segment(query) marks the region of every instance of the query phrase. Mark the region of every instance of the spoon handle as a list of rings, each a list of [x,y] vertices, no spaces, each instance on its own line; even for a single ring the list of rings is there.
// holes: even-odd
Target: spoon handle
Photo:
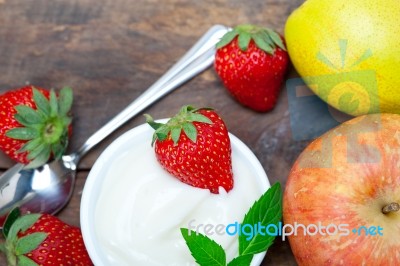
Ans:
[[[207,31],[191,49],[173,66],[159,79],[141,95],[111,120],[91,136],[87,140],[73,156],[76,163],[93,147],[104,139],[116,129],[142,111],[147,107],[165,95],[177,88],[182,84],[209,67],[214,62],[215,49],[215,45],[219,40],[230,28],[220,25],[215,25]]]

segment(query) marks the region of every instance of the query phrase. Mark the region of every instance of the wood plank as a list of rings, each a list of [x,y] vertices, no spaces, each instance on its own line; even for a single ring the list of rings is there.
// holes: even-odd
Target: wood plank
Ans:
[[[77,150],[86,139],[138,96],[155,81],[195,43],[198,38],[214,24],[233,26],[243,23],[252,23],[272,27],[282,33],[287,16],[304,1],[302,0],[254,0],[245,2],[228,0],[181,1],[171,0],[66,0],[52,1],[0,0],[0,59],[0,92],[29,83],[38,86],[58,89],[68,84],[74,89],[75,101],[73,106],[74,120],[73,138],[70,143],[69,152]],[[230,131],[245,142],[261,162],[271,183],[280,182],[284,185],[291,166],[298,155],[308,142],[294,140],[291,133],[287,93],[284,85],[276,108],[270,113],[257,113],[242,107],[228,95],[213,70],[209,69],[145,111],[157,118],[170,117],[184,104],[214,107],[224,119]],[[80,164],[76,187],[71,202],[58,216],[70,224],[79,225],[79,206],[82,189],[89,170],[102,151],[114,140],[129,129],[145,121],[140,115],[127,123],[89,153]],[[296,265],[288,243],[277,240],[269,250],[263,265]],[[14,163],[0,153],[0,169],[6,169]],[[295,78],[299,75],[292,69],[286,78]],[[0,257],[0,266],[6,262]]]
[[[76,99],[73,109],[74,115],[74,134],[70,146],[70,151],[74,151],[95,131],[107,122],[124,107],[139,95],[169,68],[211,25],[220,23],[230,26],[250,22],[271,26],[282,32],[287,15],[303,1],[252,1],[243,5],[233,1],[224,1],[178,2],[170,0],[157,2],[151,1],[103,0],[94,2],[93,0],[76,1],[36,1],[15,0],[4,2],[1,6],[0,53],[3,62],[0,66],[0,93],[27,83],[45,87],[58,89],[66,85],[73,86]],[[172,114],[176,108],[189,100],[195,104],[207,104],[219,109],[231,107],[235,111],[247,112],[243,108],[233,103],[223,89],[214,72],[210,70],[190,84],[170,95],[148,111],[156,114],[160,113],[164,116]],[[88,170],[105,146],[102,146],[89,154],[81,163],[80,168]],[[0,168],[6,168],[12,165],[11,161],[0,155]],[[127,125],[126,129],[143,122],[143,118],[137,118]],[[270,120],[279,120],[281,114],[269,114]],[[213,97],[213,101],[209,101],[210,93]]]

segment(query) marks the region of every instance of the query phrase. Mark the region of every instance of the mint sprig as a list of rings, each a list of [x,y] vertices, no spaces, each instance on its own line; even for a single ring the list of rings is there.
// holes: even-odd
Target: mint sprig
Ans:
[[[226,265],[229,266],[237,266],[250,265],[251,262],[253,258],[253,256],[252,254],[249,254],[245,255],[241,255],[235,258],[230,262]]]
[[[183,228],[181,228],[181,233],[185,240],[192,254],[196,261],[199,265],[220,266],[226,266],[226,256],[225,252],[222,247],[213,240],[202,234],[197,234],[197,232]]]
[[[273,224],[277,227],[280,220],[282,216],[282,195],[280,183],[276,183],[265,193],[256,201],[245,216],[242,224],[247,224],[254,225],[259,223],[263,226],[267,226]],[[239,255],[256,254],[264,251],[268,249],[272,244],[276,236],[265,234],[266,235],[259,234],[255,234],[253,238],[248,241],[245,235],[241,234],[239,237]]]
[[[275,237],[274,235],[262,234],[258,234],[258,231],[249,241],[246,235],[240,234],[238,239],[239,243],[239,255],[226,265],[226,256],[225,252],[221,246],[207,236],[181,227],[181,232],[192,255],[198,264],[206,266],[212,265],[219,266],[237,266],[250,265],[253,255],[266,251],[272,244]],[[259,225],[266,227],[273,224],[278,228],[282,215],[282,192],[280,183],[275,183],[256,201],[245,215],[242,224]]]

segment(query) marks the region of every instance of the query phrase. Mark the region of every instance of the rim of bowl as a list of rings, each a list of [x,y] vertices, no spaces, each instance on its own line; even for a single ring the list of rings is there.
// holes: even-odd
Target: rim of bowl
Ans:
[[[98,178],[103,168],[107,163],[108,159],[125,145],[122,145],[134,137],[152,129],[146,124],[141,124],[127,131],[117,138],[109,145],[108,145],[95,162],[88,175],[82,193],[80,208],[80,220],[82,235],[86,248],[93,263],[98,266],[103,266],[108,261],[101,247],[98,243],[94,226],[90,226],[94,221],[96,201],[98,197],[105,175],[99,181]],[[245,156],[257,173],[258,181],[267,189],[271,186],[268,177],[261,164],[257,158],[247,145],[234,135],[229,132],[232,147],[235,146],[239,153]],[[261,264],[266,254],[267,251],[254,255],[250,266],[256,266]],[[167,118],[156,120],[156,122],[164,123],[169,120]]]

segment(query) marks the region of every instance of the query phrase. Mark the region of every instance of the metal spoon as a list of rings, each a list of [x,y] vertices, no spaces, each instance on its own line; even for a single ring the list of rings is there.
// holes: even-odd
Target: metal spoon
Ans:
[[[0,225],[2,225],[5,218],[9,211],[18,205],[22,212],[41,212],[54,214],[64,207],[70,199],[74,186],[77,166],[81,158],[92,148],[108,136],[112,132],[153,103],[185,82],[210,66],[214,60],[215,49],[215,45],[218,41],[229,29],[221,25],[216,25],[209,29],[191,49],[169,70],[157,81],[140,96],[129,105],[110,121],[91,136],[81,147],[77,152],[63,156],[61,160],[51,162],[37,169],[24,169],[24,166],[20,164],[15,165],[0,176]]]

